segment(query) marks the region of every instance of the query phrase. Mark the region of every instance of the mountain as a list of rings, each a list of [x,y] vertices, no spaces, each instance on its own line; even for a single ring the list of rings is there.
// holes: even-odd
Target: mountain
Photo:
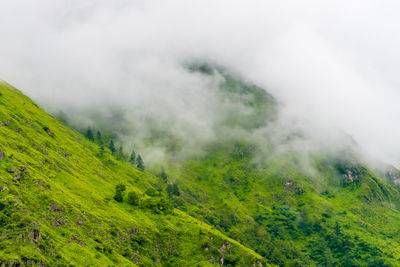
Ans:
[[[342,146],[334,147],[327,141],[327,145],[320,148],[307,149],[302,142],[307,142],[307,134],[296,129],[286,134],[276,124],[275,120],[278,107],[275,100],[261,88],[245,82],[223,71],[218,72],[225,77],[219,88],[226,98],[238,100],[250,110],[250,117],[231,122],[230,115],[223,121],[233,131],[239,128],[249,134],[234,135],[223,134],[218,138],[203,145],[205,153],[177,161],[173,158],[169,159],[167,170],[181,189],[179,196],[174,196],[175,206],[196,218],[212,225],[222,232],[254,250],[272,263],[281,266],[400,266],[400,237],[399,232],[400,212],[400,193],[398,183],[399,171],[393,167],[389,167],[389,171],[373,171],[359,154],[357,146],[349,137],[342,137]],[[194,70],[207,75],[214,75],[198,65]]]
[[[208,266],[214,263],[229,263],[247,266],[254,265],[264,265],[265,259],[255,252],[223,234],[213,227],[190,216],[184,212],[173,208],[165,193],[150,196],[146,193],[159,178],[139,170],[128,163],[113,156],[108,149],[92,142],[79,133],[70,129],[53,117],[46,113],[27,97],[11,86],[3,82],[0,86],[0,212],[0,263],[5,266],[148,266]],[[123,202],[116,201],[116,187],[122,191]]]
[[[168,123],[152,118],[141,122],[141,126],[146,128],[146,134],[141,134],[139,126],[129,133],[130,127],[107,127],[107,118],[95,117],[93,129],[88,128],[85,136],[76,130],[85,131],[87,127],[77,126],[67,119],[56,119],[42,110],[19,91],[4,82],[0,87],[0,189],[0,262],[11,266],[19,264],[93,266],[113,265],[164,266],[264,266],[268,265],[287,266],[400,266],[400,192],[398,184],[400,173],[396,168],[389,166],[376,170],[363,160],[355,142],[345,135],[340,140],[340,145],[333,146],[327,137],[324,145],[311,141],[307,132],[293,125],[282,127],[279,118],[279,105],[274,97],[261,88],[221,68],[203,64],[188,65],[189,72],[205,79],[215,78],[219,81],[214,96],[219,108],[211,109],[213,138],[187,141],[186,136],[178,135]],[[113,153],[109,149],[110,142],[115,141],[116,148],[132,137],[140,151],[162,150],[164,158],[151,159],[151,153],[143,154],[145,168],[127,157],[122,149]],[[93,135],[98,128],[103,134],[99,140]]]

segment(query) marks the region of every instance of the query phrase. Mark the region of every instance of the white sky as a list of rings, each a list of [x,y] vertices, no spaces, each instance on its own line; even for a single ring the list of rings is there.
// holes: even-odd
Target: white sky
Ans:
[[[192,1],[178,0],[114,1],[96,0],[2,0],[0,4],[0,77],[19,88],[39,102],[51,108],[83,108],[115,102],[124,107],[146,103],[150,112],[162,112],[156,107],[166,104],[178,118],[194,120],[206,117],[208,93],[203,92],[204,83],[186,73],[179,65],[183,62],[194,58],[214,61],[231,68],[250,80],[265,88],[284,104],[286,114],[308,120],[318,127],[338,128],[349,134],[367,150],[377,156],[398,165],[400,161],[400,104],[400,1],[394,1],[224,1],[212,0]],[[189,109],[185,104],[189,100]]]

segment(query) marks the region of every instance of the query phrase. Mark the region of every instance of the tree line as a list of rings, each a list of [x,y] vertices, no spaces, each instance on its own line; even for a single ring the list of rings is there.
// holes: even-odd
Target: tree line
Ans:
[[[124,149],[121,143],[117,149],[117,147],[113,139],[113,138],[102,135],[101,131],[97,130],[96,134],[94,134],[94,130],[90,127],[88,127],[85,133],[85,137],[89,140],[98,144],[100,148],[99,149],[100,156],[103,156],[106,145],[111,153],[115,156],[120,159],[126,160],[143,172],[145,168],[144,162],[141,155],[132,150],[131,154],[128,156],[124,153]]]

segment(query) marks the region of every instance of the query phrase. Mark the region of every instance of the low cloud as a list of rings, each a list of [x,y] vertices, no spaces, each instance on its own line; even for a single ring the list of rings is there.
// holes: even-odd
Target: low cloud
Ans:
[[[127,121],[151,114],[169,122],[184,135],[202,139],[212,138],[215,133],[212,128],[219,105],[212,90],[219,81],[189,73],[182,65],[193,60],[215,62],[268,90],[282,105],[282,126],[293,120],[305,123],[309,135],[323,140],[332,129],[349,134],[368,153],[397,165],[400,161],[400,127],[397,121],[400,114],[399,98],[400,42],[400,20],[397,13],[400,4],[395,1],[380,3],[373,1],[207,1],[160,0],[144,1],[94,1],[13,0],[0,2],[0,77],[19,88],[51,111],[65,110],[86,111],[94,108],[106,113],[116,107],[135,115]]]

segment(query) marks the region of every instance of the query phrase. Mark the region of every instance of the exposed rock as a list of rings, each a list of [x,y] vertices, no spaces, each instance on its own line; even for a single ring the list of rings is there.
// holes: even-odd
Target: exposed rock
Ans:
[[[210,260],[209,261],[213,266],[215,264],[215,260],[213,256],[212,256]]]
[[[13,168],[7,170],[8,173],[15,173],[16,172],[16,168],[13,167]]]
[[[19,170],[23,172],[27,172],[27,167],[19,167]]]
[[[291,180],[287,180],[286,182],[285,180],[285,187],[292,187],[294,184],[295,183]]]
[[[400,185],[400,174],[399,170],[398,170],[393,167],[392,167],[386,172],[385,176],[389,178],[389,180],[390,180],[395,184]]]
[[[7,121],[0,123],[0,126],[8,126],[10,124],[10,120],[7,120]]]
[[[44,128],[43,126],[43,129],[48,135],[52,137],[53,135],[53,134],[50,129],[51,128],[49,128],[45,126]]]
[[[63,209],[61,208],[56,204],[52,204],[49,208],[49,210],[56,212],[63,212]]]
[[[350,169],[346,169],[347,173],[343,174],[343,176],[344,180],[345,180],[352,183],[353,182],[359,179],[359,175],[354,172]]]
[[[0,150],[0,161],[4,159],[5,158],[5,154],[4,151]]]
[[[59,219],[55,220],[57,221],[54,221],[53,225],[57,227],[65,225],[67,222]]]
[[[41,238],[41,234],[39,230],[38,229],[34,229],[33,233],[33,237],[36,243],[40,243],[39,242]]]

